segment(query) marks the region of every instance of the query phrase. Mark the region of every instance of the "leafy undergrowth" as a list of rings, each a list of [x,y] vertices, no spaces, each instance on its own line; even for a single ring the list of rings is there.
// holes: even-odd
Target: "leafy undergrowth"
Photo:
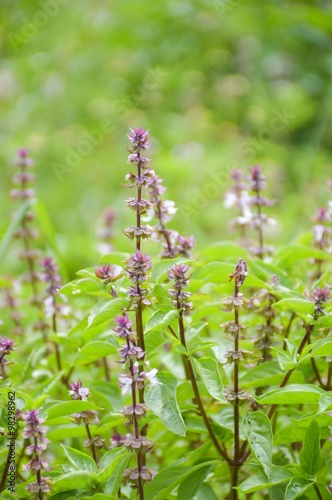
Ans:
[[[131,144],[130,161],[138,170],[125,179],[138,192],[137,198],[129,198],[128,205],[135,211],[136,225],[124,231],[133,242],[133,252],[126,254],[110,248],[101,257],[101,265],[77,271],[77,279],[61,286],[55,259],[43,258],[41,273],[32,236],[32,214],[39,210],[27,191],[25,169],[21,168],[22,190],[28,194],[15,197],[25,201],[2,241],[0,254],[9,251],[14,232],[22,239],[28,275],[18,279],[5,276],[1,279],[3,303],[0,355],[1,435],[0,459],[2,471],[1,498],[49,498],[53,500],[137,498],[149,500],[216,500],[221,498],[330,499],[332,402],[332,307],[330,295],[331,256],[328,238],[331,219],[328,210],[316,220],[313,244],[311,234],[299,236],[295,244],[272,250],[263,246],[263,226],[270,221],[261,212],[269,203],[260,196],[264,181],[257,166],[250,171],[252,195],[251,199],[243,185],[232,191],[233,198],[247,196],[245,212],[240,213],[237,223],[242,229],[243,245],[226,241],[217,242],[192,256],[193,240],[166,228],[175,211],[173,204],[162,199],[163,188],[141,153],[148,148],[146,131],[134,129],[129,137]],[[151,235],[163,243],[162,256],[156,242],[153,257],[140,251]],[[253,249],[244,230],[258,230],[259,246]],[[155,226],[142,225],[143,217],[152,213],[158,219]],[[19,167],[27,160],[27,151],[20,151]],[[55,243],[52,255],[59,261]],[[142,192],[146,190],[149,197],[143,201]]]

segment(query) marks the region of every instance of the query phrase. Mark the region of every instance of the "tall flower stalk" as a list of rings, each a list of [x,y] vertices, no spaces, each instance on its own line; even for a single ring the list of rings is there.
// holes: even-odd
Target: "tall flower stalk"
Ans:
[[[244,283],[247,276],[247,268],[246,261],[239,259],[234,273],[229,276],[230,280],[234,280],[234,295],[227,300],[230,309],[234,309],[234,320],[233,324],[234,340],[234,349],[228,357],[233,363],[233,390],[228,392],[228,399],[233,403],[234,411],[234,457],[232,463],[232,496],[233,500],[238,499],[238,494],[235,488],[238,483],[238,474],[241,463],[240,434],[240,401],[250,398],[248,394],[240,390],[239,383],[239,366],[241,361],[247,353],[240,349],[239,341],[241,328],[240,319],[240,309],[244,304],[243,294],[240,292],[240,288]]]
[[[46,298],[44,302],[45,306],[45,315],[51,318],[52,324],[52,330],[55,335],[57,332],[57,315],[59,310],[59,306],[56,299],[57,294],[60,287],[60,278],[56,264],[51,257],[47,257],[42,260],[41,265],[42,272],[41,273],[41,281],[47,285],[45,289],[46,294]],[[53,342],[54,347],[56,356],[57,366],[58,370],[61,371],[62,367],[60,352],[58,344],[55,342]]]
[[[7,377],[6,370],[6,366],[8,362],[6,356],[10,354],[15,349],[14,345],[14,341],[5,337],[0,337],[0,378],[5,378]]]
[[[151,227],[141,225],[141,219],[142,215],[146,214],[153,205],[149,200],[143,199],[142,195],[143,187],[147,187],[150,179],[154,176],[154,172],[150,170],[150,160],[142,155],[143,152],[150,149],[150,145],[148,141],[148,131],[141,128],[131,129],[131,134],[128,134],[128,138],[131,144],[129,151],[128,162],[136,166],[136,173],[129,172],[125,179],[131,184],[127,187],[136,188],[137,192],[137,197],[132,197],[127,200],[128,207],[136,212],[136,225],[123,230],[127,237],[136,241],[136,252],[127,266],[130,275],[133,283],[133,287],[131,287],[131,296],[136,299],[134,303],[136,314],[136,328],[139,347],[145,352],[145,347],[142,312],[143,310],[143,294],[141,288],[141,281],[138,276],[136,280],[134,269],[136,265],[140,266],[144,256],[141,252],[141,240],[150,238],[152,233]],[[140,398],[143,402],[143,395],[141,392]]]
[[[318,209],[315,217],[314,218],[313,232],[314,238],[314,246],[320,250],[327,250],[331,247],[330,234],[332,229],[328,226],[332,223],[331,211],[327,208],[323,207]],[[314,278],[317,280],[322,276],[323,272],[323,265],[324,261],[321,259],[315,259],[315,263],[317,268]]]
[[[26,488],[31,494],[35,494],[39,500],[43,500],[45,497],[44,493],[49,493],[51,490],[51,482],[50,477],[42,477],[40,472],[49,470],[47,462],[42,458],[42,454],[46,449],[49,441],[44,437],[46,432],[45,428],[42,425],[43,421],[39,416],[38,410],[30,410],[21,415],[23,420],[24,420],[25,424],[22,435],[26,439],[30,439],[34,442],[27,448],[27,454],[31,456],[31,459],[25,467],[26,470],[35,472],[36,476],[36,481],[27,485]]]
[[[133,434],[128,434],[118,442],[136,453],[136,467],[126,470],[124,475],[125,479],[129,480],[134,487],[138,489],[140,500],[144,500],[144,484],[148,481],[152,480],[154,476],[154,472],[145,466],[146,461],[145,458],[146,454],[152,447],[152,443],[142,431],[139,424],[139,420],[145,416],[148,409],[144,403],[139,401],[139,395],[149,381],[154,384],[159,383],[156,377],[157,369],[147,371],[144,369],[139,369],[139,364],[146,354],[138,344],[138,339],[136,334],[132,329],[133,323],[125,313],[115,318],[117,325],[114,329],[118,337],[124,341],[124,345],[119,350],[120,357],[122,358],[122,366],[128,368],[129,373],[123,372],[119,377],[119,384],[122,390],[122,395],[131,394],[131,404],[124,407],[122,411],[126,419],[128,425],[133,425],[134,430]]]
[[[6,356],[11,354],[12,351],[15,350],[14,341],[5,337],[0,337],[0,380],[7,377],[6,366],[8,363]],[[15,447],[15,440],[17,436],[17,428],[11,429],[8,425],[8,437],[10,438],[9,442],[8,451],[4,468],[0,482],[0,493],[5,489],[7,478],[8,473],[11,462],[12,447]]]
[[[43,320],[43,314],[41,302],[39,295],[38,285],[39,277],[36,268],[36,260],[40,256],[38,251],[33,248],[32,241],[38,237],[38,233],[31,223],[34,219],[34,215],[31,211],[27,209],[21,220],[21,226],[16,232],[15,236],[22,240],[24,249],[20,253],[20,258],[26,261],[28,270],[28,280],[30,283],[32,291],[32,302],[35,306],[38,312],[38,323],[37,327],[41,332],[45,342],[47,338],[47,326]],[[27,148],[23,148],[18,151],[16,160],[13,165],[17,170],[14,175],[13,182],[17,187],[11,190],[11,198],[22,202],[26,202],[34,198],[35,192],[33,188],[29,187],[30,183],[34,181],[34,174],[29,171],[34,164],[33,160],[29,157]]]
[[[189,269],[187,265],[179,263],[171,267],[168,273],[169,278],[173,281],[173,286],[169,292],[173,303],[178,312],[178,323],[180,340],[183,347],[187,349],[185,334],[184,312],[192,309],[192,303],[189,301],[191,294],[185,290],[189,282],[189,278],[187,274]],[[221,445],[218,440],[204,406],[199,390],[194,370],[189,356],[184,354],[183,359],[186,373],[191,383],[195,397],[195,401],[197,405],[211,439],[216,449],[222,458],[231,465],[231,460],[225,450]]]
[[[229,208],[235,206],[238,211],[238,216],[231,221],[231,226],[238,227],[239,226],[243,245],[247,247],[247,232],[251,225],[253,217],[250,200],[248,183],[246,182],[242,173],[238,168],[233,168],[230,175],[231,176],[232,184],[229,191],[225,194],[224,207]]]
[[[251,172],[249,177],[251,189],[255,195],[250,198],[250,202],[252,206],[256,207],[257,212],[253,216],[252,222],[254,227],[258,232],[258,247],[251,248],[251,251],[261,259],[263,259],[265,255],[272,252],[271,247],[264,246],[264,226],[268,224],[273,224],[274,220],[266,216],[261,208],[270,206],[274,203],[262,195],[262,191],[264,190],[266,183],[262,173],[261,166],[256,165],[248,170]]]

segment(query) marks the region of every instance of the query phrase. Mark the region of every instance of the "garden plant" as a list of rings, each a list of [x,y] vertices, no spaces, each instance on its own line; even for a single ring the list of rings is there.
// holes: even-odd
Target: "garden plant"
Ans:
[[[263,167],[254,164],[246,170],[232,169],[223,205],[216,202],[216,210],[230,212],[233,241],[228,227],[220,227],[220,240],[196,252],[194,236],[181,234],[170,227],[177,205],[165,197],[166,190],[155,166],[150,165],[149,131],[135,127],[128,133],[129,173],[123,160],[124,184],[119,187],[132,214],[132,225],[122,229],[131,249],[128,253],[117,251],[112,240],[117,223],[114,208],[107,208],[97,236],[101,259],[85,269],[77,269],[77,278],[68,282],[62,272],[62,256],[55,243],[51,224],[38,202],[38,194],[33,189],[33,162],[27,149],[20,149],[13,164],[13,218],[0,244],[0,257],[13,252],[22,260],[21,275],[0,277],[2,307],[0,333],[0,498],[7,499],[97,500],[126,498],[143,500],[292,499],[329,499],[332,491],[332,302],[331,298],[332,248],[332,205],[327,178],[325,206],[313,207],[314,219],[308,222],[307,232],[296,236],[288,246],[269,246],[269,236],[279,216],[275,201],[268,198],[270,180]],[[40,251],[39,224],[48,235],[48,252]]]

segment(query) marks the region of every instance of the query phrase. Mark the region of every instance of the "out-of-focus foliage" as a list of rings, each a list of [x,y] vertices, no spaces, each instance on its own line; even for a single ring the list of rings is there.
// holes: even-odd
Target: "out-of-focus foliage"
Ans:
[[[38,196],[50,213],[62,254],[66,256],[68,268],[73,271],[98,259],[93,240],[101,211],[110,204],[117,209],[118,248],[127,249],[121,230],[131,219],[122,202],[124,192],[121,186],[126,168],[126,133],[129,126],[142,126],[150,129],[153,147],[153,168],[165,179],[169,198],[178,200],[177,229],[196,234],[200,247],[207,238],[210,242],[227,236],[227,215],[223,208],[223,195],[229,184],[230,165],[244,167],[260,162],[271,183],[270,195],[277,200],[278,224],[274,238],[284,241],[293,238],[295,229],[306,226],[312,214],[305,200],[324,197],[326,180],[330,177],[331,135],[329,129],[332,90],[331,83],[332,62],[331,41],[332,11],[330,1],[268,0],[264,2],[233,0],[166,0],[162,2],[124,0],[120,2],[101,0],[1,0],[0,46],[2,58],[0,73],[0,93],[2,124],[0,134],[2,172],[0,190],[2,212],[0,227],[3,233],[14,208],[8,197],[11,182],[11,162],[18,147],[27,145],[36,161]]]

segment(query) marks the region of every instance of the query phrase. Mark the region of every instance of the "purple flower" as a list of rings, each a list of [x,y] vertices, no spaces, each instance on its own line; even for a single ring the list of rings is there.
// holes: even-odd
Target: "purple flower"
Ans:
[[[135,255],[131,255],[127,261],[126,269],[133,283],[138,284],[143,282],[148,278],[146,273],[150,270],[152,266],[152,262],[150,256],[146,254],[144,254],[137,249]]]
[[[150,148],[150,144],[148,142],[148,135],[149,131],[142,128],[133,128],[135,129],[130,129],[131,133],[127,135],[129,140],[132,144],[133,146],[133,150],[141,151],[142,150],[147,150]]]
[[[5,337],[0,337],[0,358],[8,354],[12,351],[15,350],[14,345],[14,341],[9,339]]]
[[[239,288],[243,284],[248,274],[246,261],[240,258],[239,257],[236,267],[235,272],[229,275],[229,279],[231,282],[234,278],[236,283],[236,284]]]
[[[124,358],[124,362],[130,359],[134,359],[139,360],[145,357],[145,353],[140,347],[133,345],[126,345],[119,349],[119,353],[122,358]]]
[[[113,329],[116,333],[118,337],[127,337],[131,340],[132,340],[136,333],[132,331],[131,328],[134,322],[129,320],[128,316],[125,314],[122,316],[117,316],[116,315],[115,320],[118,326]]]
[[[41,281],[50,285],[45,289],[48,294],[53,296],[57,293],[60,286],[60,277],[58,273],[58,268],[52,257],[47,257],[42,260],[41,265],[42,269],[41,276]]]
[[[121,276],[121,269],[119,266],[109,265],[105,265],[96,269],[95,274],[99,279],[103,280],[105,284],[117,281]]]
[[[189,282],[189,278],[187,275],[189,268],[187,265],[180,263],[181,264],[176,264],[173,266],[168,270],[168,274],[169,278],[175,282],[174,287],[176,289],[181,289],[187,286],[188,282]]]
[[[86,401],[90,394],[89,389],[82,386],[82,383],[79,379],[77,382],[69,383],[69,386],[70,390],[68,391],[72,398],[72,399],[77,400],[81,400]]]
[[[250,173],[249,179],[251,182],[251,187],[252,191],[257,192],[262,191],[265,187],[265,181],[262,175],[261,167],[259,165],[255,165],[255,166],[249,169]]]

